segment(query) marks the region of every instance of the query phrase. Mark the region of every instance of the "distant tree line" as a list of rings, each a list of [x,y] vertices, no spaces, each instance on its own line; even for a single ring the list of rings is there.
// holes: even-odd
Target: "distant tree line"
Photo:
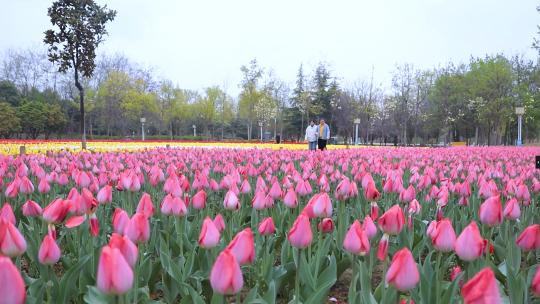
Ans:
[[[141,132],[140,117],[146,117],[146,133],[151,137],[165,139],[192,139],[194,124],[197,130],[197,138],[217,140],[238,139],[255,140],[260,137],[261,127],[265,138],[273,138],[277,135],[286,140],[302,140],[305,128],[311,119],[325,118],[340,141],[353,142],[354,130],[354,119],[360,118],[360,138],[363,143],[429,144],[454,141],[466,141],[472,144],[515,144],[517,129],[516,106],[524,106],[523,135],[525,142],[538,141],[540,136],[540,65],[535,61],[519,56],[498,55],[472,59],[467,64],[453,64],[426,70],[417,69],[411,64],[397,65],[392,75],[392,84],[385,89],[371,78],[349,84],[334,74],[329,64],[321,63],[312,71],[307,71],[300,64],[295,83],[286,83],[268,68],[262,67],[254,60],[241,67],[242,78],[238,97],[227,94],[226,88],[215,86],[196,91],[185,89],[170,80],[156,78],[152,70],[141,66],[120,55],[102,55],[97,57],[95,70],[92,78],[81,78],[80,82],[84,89],[88,138],[116,138],[139,137]],[[78,107],[79,94],[70,73],[62,74],[47,59],[46,50],[34,49],[4,50],[0,62],[0,138],[78,138],[80,118]]]

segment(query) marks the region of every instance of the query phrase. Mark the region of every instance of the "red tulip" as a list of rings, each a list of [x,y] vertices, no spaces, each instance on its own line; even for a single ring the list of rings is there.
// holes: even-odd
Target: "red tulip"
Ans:
[[[390,235],[398,235],[401,231],[405,222],[404,217],[403,211],[399,205],[394,205],[388,210],[378,219],[378,223],[382,231]]]
[[[318,230],[322,233],[331,233],[334,229],[334,223],[332,219],[333,218],[324,218],[319,222],[318,226]]]
[[[99,203],[102,204],[111,203],[112,201],[112,186],[108,185],[105,185],[98,193],[96,198]]]
[[[31,200],[29,200],[24,204],[22,206],[22,213],[24,216],[31,217],[37,217],[42,215],[43,211],[41,207],[35,202]]]
[[[124,233],[129,239],[135,243],[143,243],[148,241],[150,237],[150,226],[149,219],[142,213],[135,213],[126,225]]]
[[[203,222],[201,230],[198,241],[199,246],[207,249],[215,247],[219,243],[220,237],[220,232],[216,227],[213,221],[208,217],[206,217]]]
[[[154,213],[154,206],[151,198],[149,194],[144,192],[140,199],[137,207],[136,212],[144,214],[146,218],[152,217]]]
[[[193,196],[192,200],[193,208],[196,209],[200,210],[204,209],[206,205],[206,201],[207,197],[206,193],[204,190],[200,190]]]
[[[225,227],[225,222],[221,214],[217,214],[213,221],[213,222],[217,229],[220,233],[224,231]]]
[[[311,244],[312,238],[312,233],[309,218],[304,214],[300,214],[294,222],[292,227],[289,231],[287,237],[292,246],[298,248],[305,248]]]
[[[13,257],[21,255],[26,251],[27,245],[25,240],[23,236],[17,228],[11,222],[7,222],[3,220],[0,220],[0,254],[6,256]]]
[[[362,228],[358,220],[355,220],[349,229],[345,236],[343,243],[343,248],[348,252],[357,255],[365,256],[370,250],[370,245],[369,240],[365,232]]]
[[[117,233],[113,233],[109,241],[109,247],[118,249],[121,252],[125,259],[131,267],[135,267],[136,262],[138,258],[138,248],[127,236],[123,236]]]
[[[26,294],[25,285],[21,275],[18,269],[8,257],[0,256],[0,288],[1,302],[3,303],[24,304],[26,299]]]
[[[272,218],[273,217],[267,217],[259,224],[258,231],[260,235],[270,235],[274,234],[276,229],[275,228],[274,222]]]
[[[534,224],[527,227],[519,236],[516,241],[516,244],[524,251],[530,251],[540,249],[540,224]]]
[[[101,252],[97,273],[97,286],[100,291],[104,293],[119,295],[124,294],[129,291],[132,287],[134,279],[134,276],[132,268],[126,260],[124,256],[118,248],[112,248],[109,246],[104,246]]]
[[[251,228],[246,228],[238,233],[229,244],[226,248],[230,250],[232,254],[237,258],[239,265],[251,264],[254,262],[255,256],[255,247],[253,233]]]
[[[99,221],[95,213],[91,213],[89,216],[90,234],[95,237],[98,236],[99,232]]]
[[[461,260],[467,261],[471,261],[475,260],[481,256],[483,251],[484,245],[484,241],[480,234],[479,230],[475,222],[473,221],[463,230],[456,240],[455,245],[455,251],[458,256]]]
[[[420,277],[418,270],[417,265],[411,253],[408,248],[404,248],[395,253],[392,259],[392,261],[386,275],[386,283],[401,291],[407,291],[413,288],[419,283]]]
[[[11,223],[14,225],[16,225],[16,220],[15,215],[11,206],[9,203],[5,203],[0,210],[0,221],[3,220]]]
[[[531,289],[533,293],[536,297],[540,297],[540,267],[538,267],[531,283]],[[1,270],[1,266],[0,268]]]
[[[465,304],[479,303],[477,304],[486,303],[495,304],[502,303],[498,288],[496,279],[494,274],[492,270],[488,267],[486,267],[465,283],[461,290],[461,293],[463,297]]]
[[[438,222],[434,231],[431,236],[432,243],[436,250],[443,252],[449,252],[454,250],[454,246],[456,241],[456,235],[451,223],[449,219],[443,219]]]
[[[41,264],[50,265],[57,263],[61,255],[61,251],[51,233],[48,233],[44,238],[39,249],[38,259]]]
[[[124,236],[125,230],[130,220],[129,216],[128,216],[127,212],[120,208],[116,208],[113,214],[112,219],[113,232],[120,234]]]
[[[503,218],[501,201],[500,200],[500,196],[491,196],[482,203],[479,209],[479,217],[481,222],[489,226],[495,226],[501,224]]]
[[[236,259],[230,250],[226,249],[220,253],[212,267],[210,275],[210,282],[213,289],[217,293],[226,295],[239,293],[243,286],[243,276],[239,265]]]

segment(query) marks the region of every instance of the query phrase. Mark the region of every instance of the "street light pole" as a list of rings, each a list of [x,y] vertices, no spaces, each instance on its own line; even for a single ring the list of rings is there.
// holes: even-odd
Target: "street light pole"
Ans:
[[[354,118],[355,130],[355,145],[358,145],[359,143],[358,136],[359,130],[360,118],[356,118],[355,120]]]
[[[192,125],[193,131],[193,136],[196,137],[197,136],[196,133],[196,125],[194,124]]]
[[[525,111],[524,107],[516,107],[515,110],[516,114],[518,117],[518,127],[517,142],[517,146],[522,146],[522,116],[523,116]]]
[[[141,129],[142,141],[146,140],[145,139],[145,134],[144,125],[146,121],[146,119],[147,118],[144,117],[140,118],[141,125]]]
[[[260,140],[262,143],[263,139],[263,122],[261,122],[263,121],[259,122],[260,132]]]

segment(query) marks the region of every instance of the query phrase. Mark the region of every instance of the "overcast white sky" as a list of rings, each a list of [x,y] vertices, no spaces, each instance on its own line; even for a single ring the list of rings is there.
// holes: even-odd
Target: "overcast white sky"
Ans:
[[[254,0],[199,0],[195,1],[153,0],[97,0],[118,11],[117,17],[109,26],[109,36],[99,50],[108,53],[122,53],[135,62],[154,68],[158,77],[170,79],[183,88],[198,89],[213,85],[225,86],[229,93],[236,94],[241,76],[239,67],[255,57],[263,67],[272,68],[277,76],[293,84],[300,63],[310,72],[319,61],[330,63],[332,72],[346,83],[361,79],[369,79],[373,65],[376,81],[388,86],[391,79],[391,73],[396,64],[411,63],[420,68],[428,68],[449,62],[467,62],[471,56],[481,56],[503,52],[507,54],[523,54],[532,59],[537,54],[530,48],[540,16],[536,11],[538,0],[353,0],[349,1],[281,0],[264,1]],[[45,30],[50,27],[46,12],[51,0],[0,0],[0,50],[40,46]]]

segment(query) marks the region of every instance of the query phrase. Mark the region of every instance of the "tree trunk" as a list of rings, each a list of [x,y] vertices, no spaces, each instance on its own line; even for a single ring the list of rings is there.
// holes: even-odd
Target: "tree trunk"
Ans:
[[[79,81],[79,77],[77,68],[75,66],[75,85],[79,91],[80,109],[80,122],[81,142],[81,146],[83,150],[86,150],[87,145],[86,140],[85,119],[84,98],[84,90],[82,86]]]

